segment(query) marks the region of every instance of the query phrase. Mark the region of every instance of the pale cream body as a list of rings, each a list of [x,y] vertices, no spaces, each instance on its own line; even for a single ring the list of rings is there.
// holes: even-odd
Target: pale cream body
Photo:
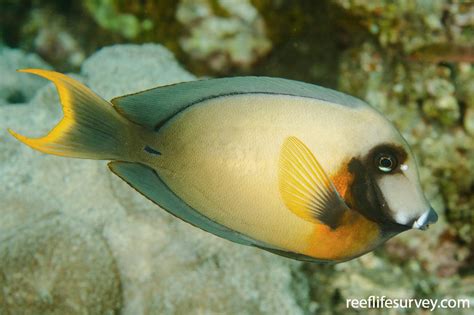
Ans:
[[[299,217],[286,208],[280,196],[278,185],[278,163],[282,144],[287,137],[295,136],[307,145],[330,177],[338,172],[349,157],[362,156],[376,144],[393,141],[398,135],[395,129],[381,116],[368,106],[353,108],[309,98],[279,95],[248,94],[216,98],[194,105],[175,116],[159,130],[154,144],[161,155],[153,158],[152,165],[171,190],[190,206],[217,223],[281,249],[298,253],[308,253],[314,244],[309,244],[314,224]]]

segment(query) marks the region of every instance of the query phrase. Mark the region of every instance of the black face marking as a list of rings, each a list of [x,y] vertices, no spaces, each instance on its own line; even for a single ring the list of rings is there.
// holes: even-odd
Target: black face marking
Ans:
[[[398,166],[405,161],[408,155],[403,148],[389,144],[382,144],[372,149],[365,158],[360,159],[354,158],[350,161],[348,166],[349,172],[353,174],[354,178],[350,188],[353,203],[352,208],[362,214],[368,219],[377,223],[381,226],[383,232],[387,233],[400,232],[409,229],[410,227],[398,223],[391,217],[391,212],[385,199],[377,184],[376,179],[382,176],[390,176],[393,174],[402,173]],[[380,156],[389,156],[396,160],[397,164],[390,172],[385,172],[379,169]]]
[[[161,153],[151,147],[147,145],[144,147],[144,151],[146,151],[148,153],[156,155],[161,155]]]
[[[360,160],[353,158],[349,164],[349,172],[354,175],[354,180],[350,188],[354,205],[351,205],[354,209],[362,214],[369,219],[377,222],[386,221],[386,215],[379,210],[379,201],[375,189],[375,184],[372,178],[369,174],[366,168]]]

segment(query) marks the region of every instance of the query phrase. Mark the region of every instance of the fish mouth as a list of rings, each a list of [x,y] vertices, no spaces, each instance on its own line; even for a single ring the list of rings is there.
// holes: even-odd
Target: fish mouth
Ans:
[[[413,222],[412,228],[421,230],[425,230],[428,229],[429,225],[432,224],[436,223],[438,219],[438,216],[435,210],[431,207],[430,208],[430,209],[421,215],[418,219]]]

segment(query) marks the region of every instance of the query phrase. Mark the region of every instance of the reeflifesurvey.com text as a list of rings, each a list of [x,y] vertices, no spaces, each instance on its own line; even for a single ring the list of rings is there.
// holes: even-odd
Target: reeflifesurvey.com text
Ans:
[[[389,308],[398,309],[409,309],[411,308],[424,309],[432,311],[436,309],[467,309],[471,307],[471,302],[474,302],[466,298],[445,298],[441,299],[423,298],[392,298],[385,296],[370,296],[367,298],[352,298],[346,299],[346,307],[356,309],[380,309],[384,308],[389,309]]]

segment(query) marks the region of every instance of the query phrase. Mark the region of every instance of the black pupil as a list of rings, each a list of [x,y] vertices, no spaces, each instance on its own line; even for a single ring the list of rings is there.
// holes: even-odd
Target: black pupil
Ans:
[[[380,158],[380,166],[386,168],[392,168],[393,164],[393,162],[391,158],[386,156]]]

